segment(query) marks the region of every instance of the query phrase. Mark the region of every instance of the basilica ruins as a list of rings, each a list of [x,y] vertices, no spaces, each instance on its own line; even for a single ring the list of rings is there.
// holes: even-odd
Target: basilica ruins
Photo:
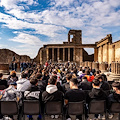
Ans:
[[[120,40],[116,42],[112,43],[112,35],[110,34],[106,36],[106,37],[99,41],[93,44],[82,44],[82,31],[80,30],[70,30],[68,33],[68,42],[63,42],[63,44],[49,44],[45,45],[41,48],[40,49],[39,53],[40,61],[39,59],[40,64],[44,64],[47,61],[52,61],[52,63],[57,63],[59,60],[62,63],[67,61],[74,62],[78,64],[82,63],[80,62],[91,61],[91,62],[93,61],[101,63],[103,62],[107,62],[109,64],[113,62],[111,61],[120,61]],[[94,55],[88,55],[84,48],[93,48],[94,50]],[[71,40],[70,37],[72,34],[73,38]]]

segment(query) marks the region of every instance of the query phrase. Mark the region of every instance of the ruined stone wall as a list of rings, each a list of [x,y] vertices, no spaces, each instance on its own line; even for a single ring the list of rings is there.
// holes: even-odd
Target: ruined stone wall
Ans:
[[[110,62],[114,61],[114,56],[113,49],[112,45],[109,45],[109,56],[108,61],[109,59],[108,63],[112,63]]]
[[[12,51],[7,49],[0,49],[0,63],[6,63],[10,64],[13,58],[14,55],[16,61],[21,61],[19,60],[24,61],[29,61],[30,63],[31,60],[29,56],[25,55],[19,55]]]
[[[83,48],[83,62],[88,61],[93,62],[94,60],[94,54],[89,55]]]
[[[98,62],[100,63],[104,62],[108,62],[109,65],[112,61],[120,61],[120,40],[116,42],[112,43],[112,38],[111,34],[109,35],[108,35],[103,39],[96,43],[97,44],[98,54]]]
[[[113,43],[112,47],[113,45],[113,52],[116,52],[112,54],[115,56],[115,61],[120,61],[120,40],[118,41],[114,43]],[[115,46],[115,51],[114,49]]]
[[[39,63],[40,63],[40,48],[37,55],[33,60],[34,62]]]

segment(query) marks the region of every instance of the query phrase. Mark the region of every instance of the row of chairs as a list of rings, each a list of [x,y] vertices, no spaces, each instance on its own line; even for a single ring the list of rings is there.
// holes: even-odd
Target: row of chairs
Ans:
[[[58,101],[47,102],[45,105],[44,113],[41,112],[41,106],[39,101],[37,100],[24,100],[23,105],[23,119],[25,120],[25,115],[40,115],[40,114],[42,115],[42,119],[45,120],[45,115],[62,115],[62,120],[66,120],[65,119],[66,112],[64,115],[62,102]],[[0,110],[2,111],[0,111],[2,115],[19,115],[18,105],[16,101],[1,101],[0,104],[1,109]],[[70,115],[80,115],[81,113],[83,120],[85,119],[85,109],[84,105],[85,105],[84,101],[80,102],[69,102],[67,112]],[[103,100],[99,101],[92,101],[89,106],[89,114],[105,114],[106,120],[108,119],[107,117],[106,106],[106,102]],[[110,110],[111,113],[119,113],[119,120],[120,120],[120,103],[113,103]],[[21,117],[18,117],[19,120],[21,120]]]

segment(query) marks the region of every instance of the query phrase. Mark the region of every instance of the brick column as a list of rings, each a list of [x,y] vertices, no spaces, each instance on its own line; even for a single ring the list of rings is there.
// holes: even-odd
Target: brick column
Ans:
[[[68,61],[70,61],[70,48],[68,48]]]
[[[98,60],[98,48],[94,48],[94,61],[97,62]]]
[[[47,47],[46,52],[47,61],[49,61],[49,47],[48,49]]]
[[[73,48],[73,62],[75,62],[75,48]]]
[[[112,68],[112,72],[110,76],[111,79],[110,80],[120,81],[120,62],[112,62],[111,66]]]
[[[99,64],[99,69],[103,72],[107,72],[108,68],[107,70],[108,67],[108,63],[104,62],[100,63],[102,64]]]
[[[80,62],[84,61],[83,60],[83,50],[84,49],[80,48]]]
[[[68,34],[68,45],[70,42],[70,34]]]
[[[65,48],[63,48],[63,61],[65,61]]]
[[[52,48],[52,62],[54,62],[54,48]]]
[[[44,64],[42,62],[43,55],[42,57],[42,50],[40,50],[40,64]]]
[[[60,59],[59,48],[57,48],[57,59],[59,62]]]

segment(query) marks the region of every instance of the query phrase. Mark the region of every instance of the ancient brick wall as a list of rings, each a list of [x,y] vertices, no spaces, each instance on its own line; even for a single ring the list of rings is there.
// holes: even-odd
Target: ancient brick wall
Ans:
[[[19,55],[12,51],[7,49],[0,49],[0,63],[6,63],[10,64],[13,58],[14,55],[15,59],[17,62],[21,60],[22,61],[29,61],[30,63],[31,60],[29,56],[25,55]]]
[[[120,61],[120,40],[114,43],[113,44],[113,51],[116,53],[113,53],[115,57],[115,61]],[[114,49],[114,45],[115,47],[115,52]]]
[[[97,44],[98,54],[98,62],[100,63],[104,62],[108,62],[109,64],[113,61],[120,61],[120,40],[116,42],[112,43],[112,36],[111,35],[107,35],[105,38],[96,43]]]

